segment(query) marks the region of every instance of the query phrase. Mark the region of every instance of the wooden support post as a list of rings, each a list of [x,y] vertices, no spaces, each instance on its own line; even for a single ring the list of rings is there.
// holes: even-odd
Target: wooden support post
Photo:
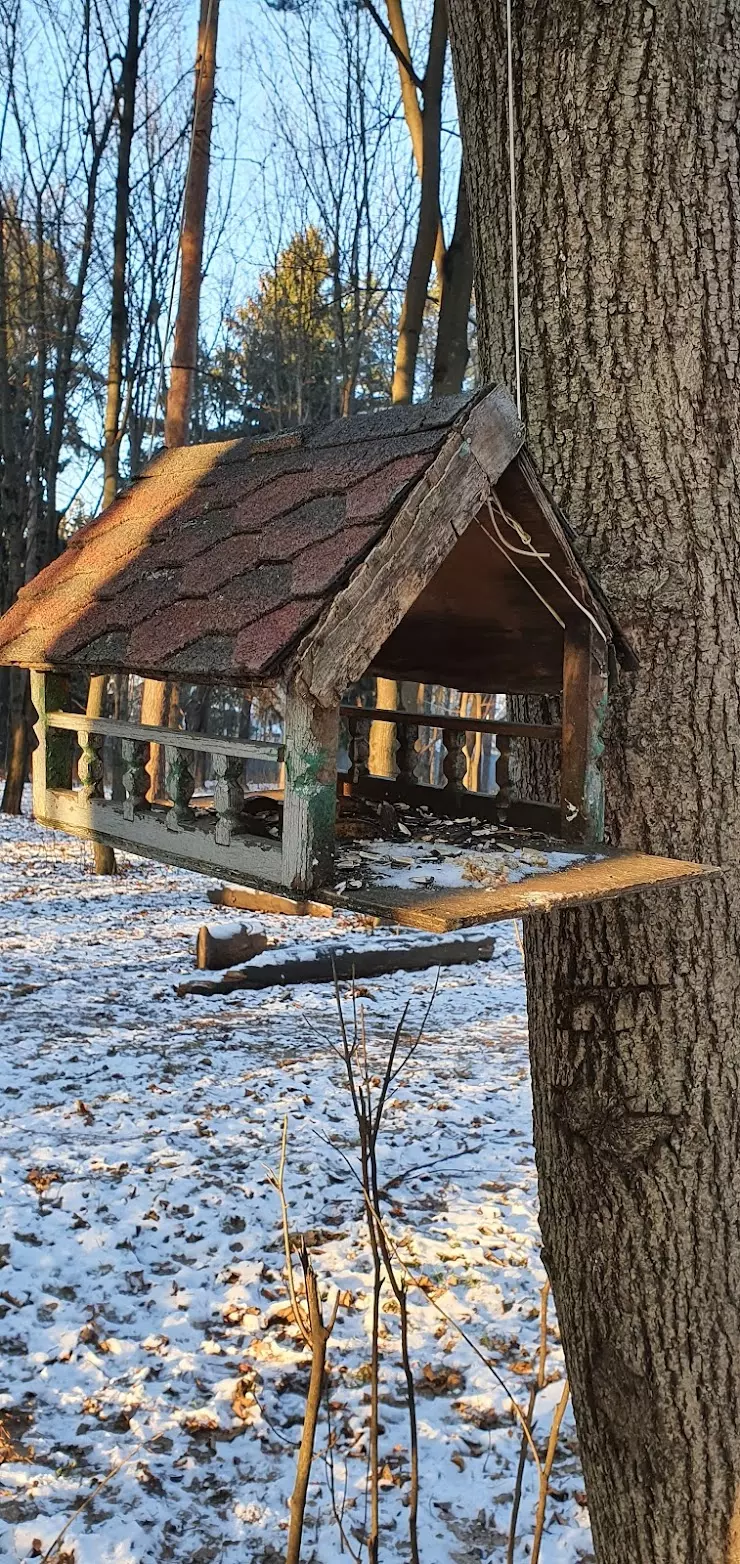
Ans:
[[[46,816],[46,797],[48,789],[70,789],[72,784],[72,765],[74,750],[74,734],[69,731],[48,728],[47,712],[66,709],[69,698],[69,682],[67,678],[54,674],[31,671],[31,698],[38,717],[34,729],[37,740],[37,746],[32,758],[33,804],[34,817],[42,819]]]
[[[590,622],[584,618],[579,623],[566,629],[564,642],[561,794],[561,832],[566,839],[584,842],[601,842],[604,835],[603,731],[608,695],[608,649],[604,639]]]
[[[304,893],[325,882],[332,872],[336,807],[337,758],[339,723],[338,707],[326,709],[292,685],[287,691],[285,717],[285,786],[282,849],[282,881],[288,889]]]

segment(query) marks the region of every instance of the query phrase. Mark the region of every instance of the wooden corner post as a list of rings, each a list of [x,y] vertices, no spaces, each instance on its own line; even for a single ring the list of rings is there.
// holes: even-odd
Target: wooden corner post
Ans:
[[[568,840],[598,843],[604,838],[603,728],[608,700],[608,647],[604,638],[586,617],[566,628],[564,643],[562,727],[561,816],[562,835]]]
[[[47,817],[47,791],[54,789],[68,789],[71,785],[74,736],[72,732],[49,728],[46,717],[49,712],[66,709],[69,697],[69,682],[66,677],[31,670],[31,697],[37,716],[34,728],[37,744],[32,757],[32,778],[33,812],[36,819]]]
[[[324,708],[296,684],[288,686],[285,713],[285,785],[282,848],[282,881],[289,889],[303,894],[322,884],[332,872],[335,828],[339,707]]]

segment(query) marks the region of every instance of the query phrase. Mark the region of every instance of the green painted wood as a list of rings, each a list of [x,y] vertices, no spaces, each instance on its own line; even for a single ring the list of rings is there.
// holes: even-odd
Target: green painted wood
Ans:
[[[332,876],[336,809],[339,712],[337,705],[327,710],[293,687],[287,691],[285,722],[285,781],[282,848],[282,880],[287,889],[303,894]]]

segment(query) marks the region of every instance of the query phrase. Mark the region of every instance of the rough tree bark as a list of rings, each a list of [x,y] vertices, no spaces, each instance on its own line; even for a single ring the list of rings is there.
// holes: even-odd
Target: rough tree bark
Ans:
[[[469,205],[464,169],[461,165],[459,181],[455,228],[443,262],[443,277],[434,361],[432,394],[436,397],[458,393],[462,388],[469,356],[468,330],[473,281],[473,260]]]
[[[525,409],[532,447],[639,652],[642,667],[614,692],[605,759],[609,834],[616,843],[725,864],[722,880],[530,921],[526,936],[536,1140],[544,1248],[563,1330],[599,1564],[736,1564],[740,1557],[740,942],[739,937],[740,753],[740,406],[737,389],[740,283],[736,239],[739,214],[740,8],[737,0],[539,4],[522,0],[514,4]],[[504,5],[486,0],[451,0],[451,33],[472,214],[481,361],[484,375],[513,379],[507,158]]]

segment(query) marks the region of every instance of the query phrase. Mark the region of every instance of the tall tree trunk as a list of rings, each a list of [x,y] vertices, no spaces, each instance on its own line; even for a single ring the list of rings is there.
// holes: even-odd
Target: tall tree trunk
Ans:
[[[121,432],[120,423],[122,399],[123,364],[127,332],[127,319],[125,294],[130,185],[130,166],[139,53],[140,0],[129,0],[127,42],[122,70],[119,109],[120,128],[117,167],[111,310],[111,331],[104,430],[104,474],[103,509],[115,500],[118,485]],[[109,846],[93,842],[94,872],[99,875],[114,875],[118,872],[115,851]],[[86,710],[88,716],[102,716],[107,680],[103,675],[90,678]]]
[[[120,425],[122,400],[123,364],[127,334],[126,277],[128,226],[130,195],[130,167],[139,55],[140,0],[129,0],[127,41],[122,70],[119,115],[120,125],[116,185],[111,311],[111,331],[104,430],[104,477],[103,508],[115,500],[118,484],[120,447],[122,432]]]
[[[189,434],[189,418],[196,366],[200,292],[202,271],[215,79],[219,0],[201,0],[194,97],[192,149],[185,201],[180,251],[181,261],[180,288],[175,337],[165,421],[165,444],[170,448],[186,445]]]
[[[373,775],[391,777],[395,775],[396,735],[394,724],[381,721],[375,721],[370,724],[368,763],[369,772]],[[376,706],[380,709],[398,710],[398,684],[393,680],[378,678],[376,682]]]
[[[423,181],[424,147],[423,114],[413,70],[410,45],[403,9],[402,0],[386,0],[389,29],[397,50],[397,60],[403,112],[410,139],[418,177]],[[439,189],[437,195],[437,229],[434,252],[434,262],[441,290],[444,286],[445,241],[439,206]]]
[[[459,393],[462,389],[469,356],[468,331],[473,281],[473,259],[469,204],[463,164],[460,170],[455,228],[444,259],[443,276],[433,373],[433,393],[435,397]]]
[[[28,775],[28,770],[32,716],[30,701],[30,688],[28,671],[12,667],[10,675],[6,776],[0,808],[0,813],[15,815],[21,814],[23,789]]]
[[[738,354],[740,287],[735,238],[740,220],[740,11],[737,0],[588,3],[540,5],[524,0],[514,7],[519,140],[522,340],[530,443],[639,652],[641,667],[613,692],[605,760],[609,835],[619,845],[724,863],[722,879],[531,920],[526,936],[536,1143],[545,1258],[554,1286],[573,1394],[599,1564],[737,1564],[740,1559],[740,955],[739,611],[740,529]],[[481,360],[486,376],[513,378],[509,234],[504,6],[485,0],[451,0],[451,30],[473,223]]]
[[[195,75],[192,146],[185,197],[180,254],[181,267],[180,288],[173,355],[165,418],[165,445],[172,449],[188,443],[190,412],[196,369],[198,328],[215,79],[219,0],[201,0]],[[172,691],[165,681],[145,680],[142,701],[142,722],[163,726],[167,724],[172,705]],[[151,745],[149,798],[163,797],[165,782],[165,758],[162,746]]]
[[[22,581],[23,533],[18,445],[21,432],[11,385],[9,362],[8,299],[8,281],[6,263],[6,231],[4,198],[0,198],[0,514],[2,519],[3,562],[2,603],[3,611],[10,605]],[[16,670],[4,670],[3,693],[0,714],[5,754],[6,777],[0,811],[19,814],[28,762],[27,703],[25,697],[27,676]]]
[[[215,79],[219,0],[201,0],[194,91],[192,148],[185,196],[180,255],[181,264],[180,287],[173,356],[165,417],[165,444],[169,449],[188,444],[190,412],[196,368],[198,329]],[[164,681],[146,680],[143,688],[142,721],[166,726],[173,703],[171,688]],[[165,758],[163,747],[151,745],[149,798],[163,796]]]
[[[439,224],[439,201],[441,142],[441,116],[447,36],[447,17],[446,0],[434,0],[428,60],[424,81],[424,106],[422,120],[422,152],[421,193],[417,229],[400,319],[392,391],[393,403],[412,402],[419,345]]]

